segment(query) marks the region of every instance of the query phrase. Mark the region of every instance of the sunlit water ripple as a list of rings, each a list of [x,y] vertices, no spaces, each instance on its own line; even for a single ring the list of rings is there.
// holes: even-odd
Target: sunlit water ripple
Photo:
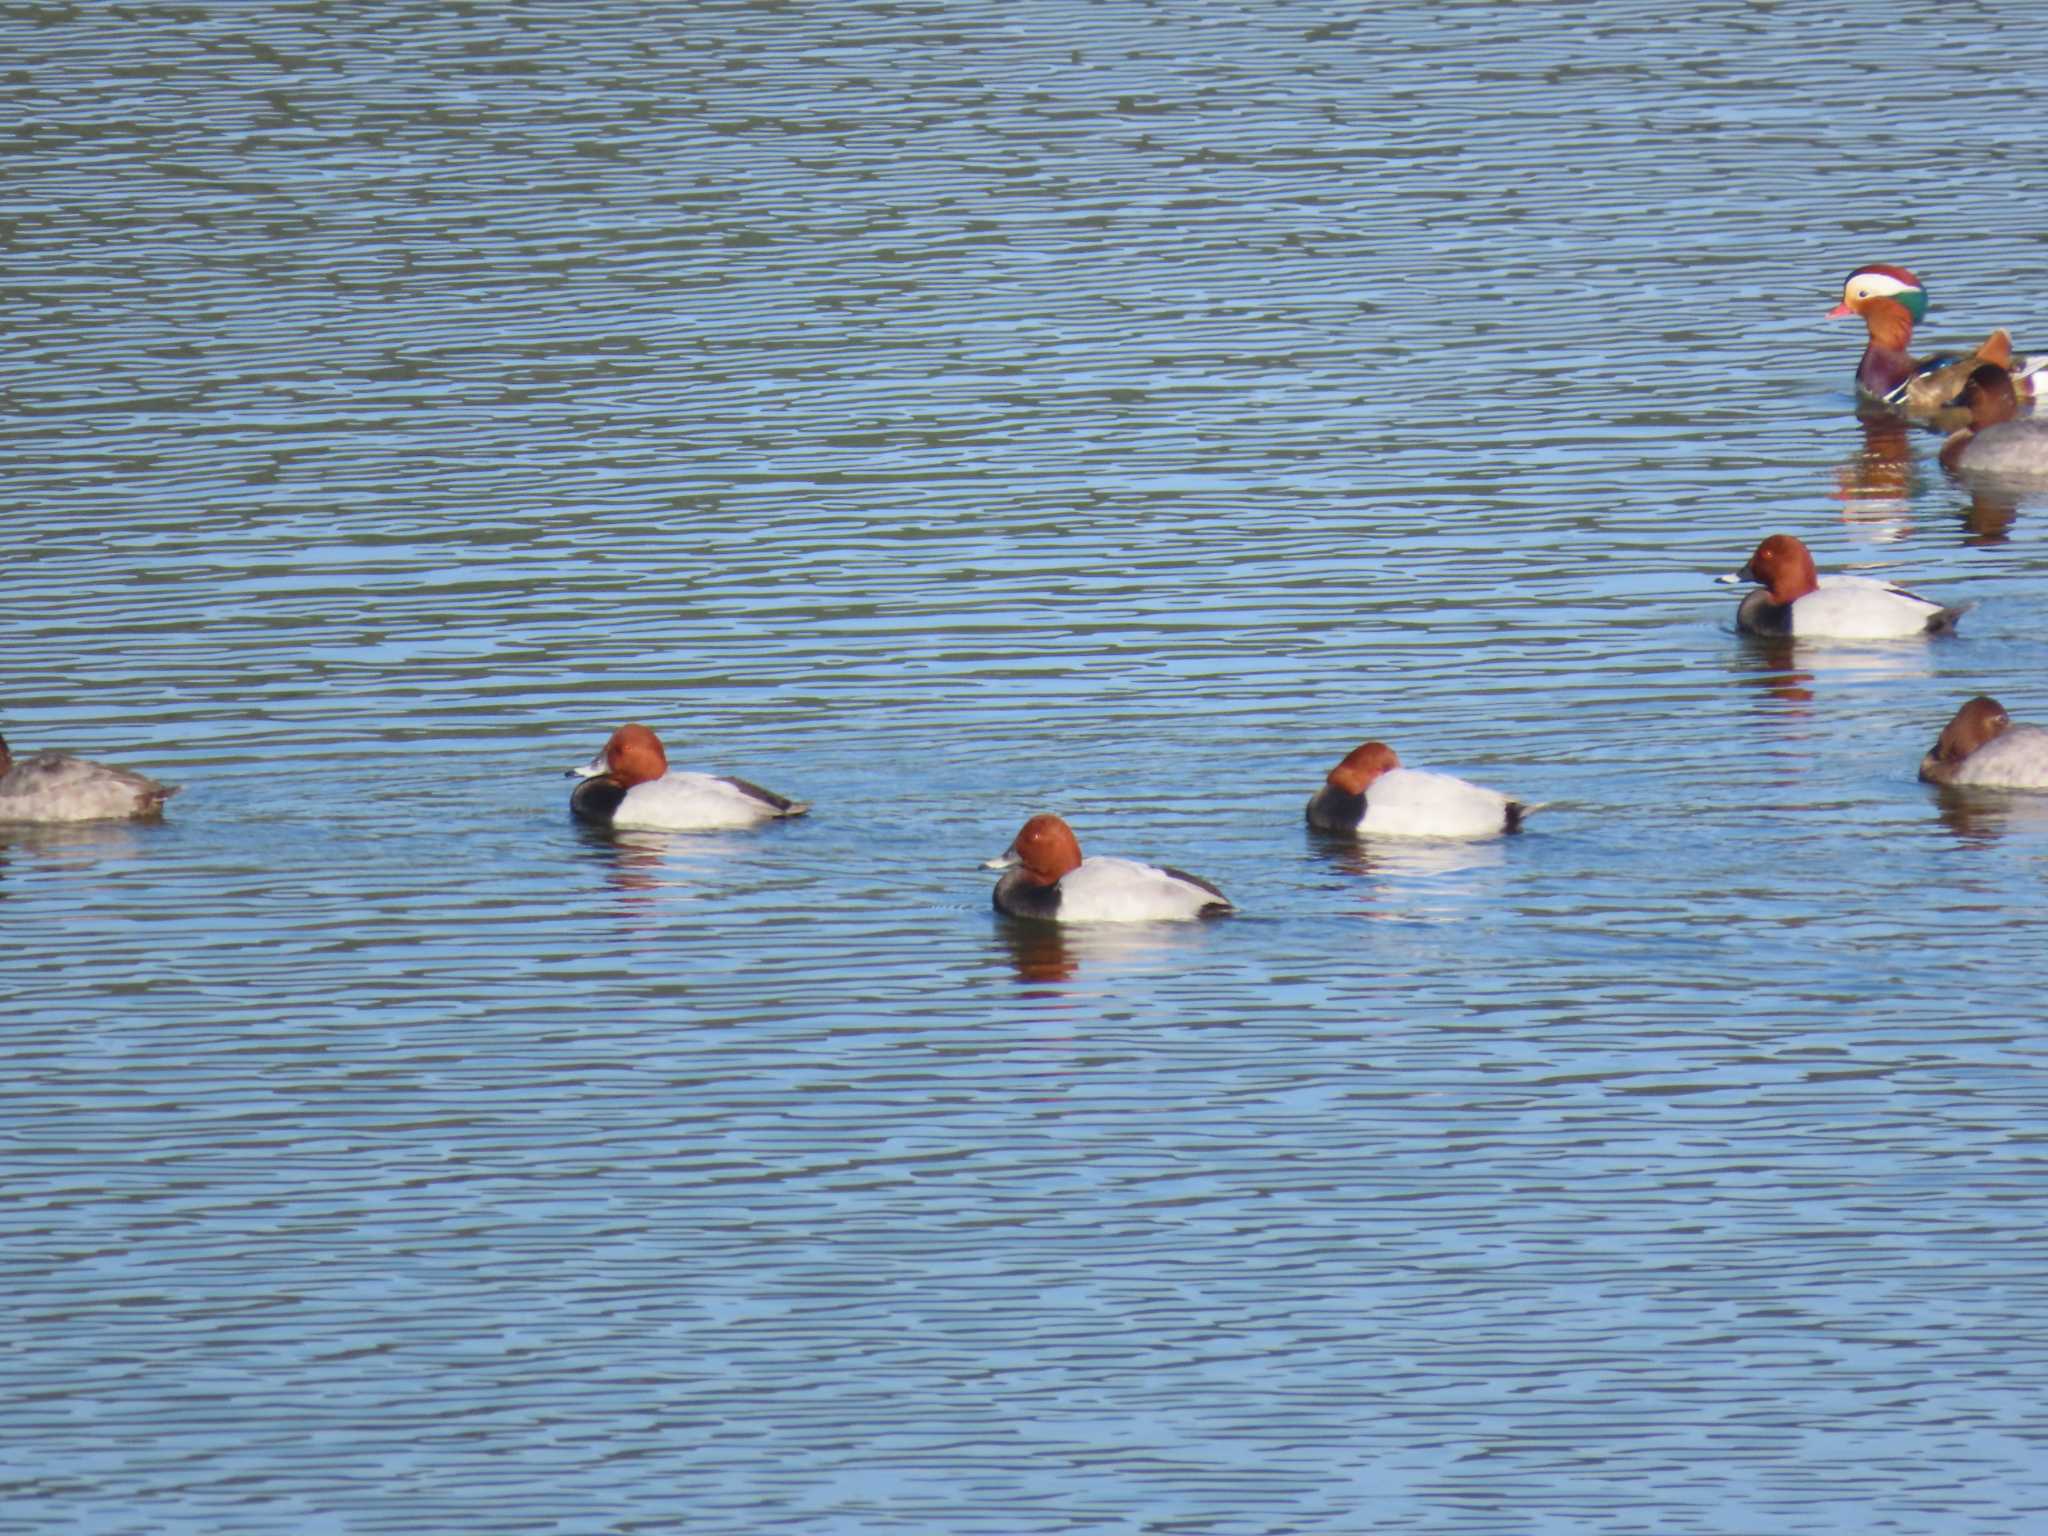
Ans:
[[[1357,7],[15,7],[7,11],[0,482],[19,534],[0,579],[0,729],[182,782],[163,825],[0,831],[8,1166],[0,1208],[0,1526],[34,1532],[831,1531],[1985,1532],[2029,1530],[2048,1500],[2039,913],[2048,809],[1929,793],[1913,768],[1959,700],[1981,690],[2044,720],[2043,502],[1955,486],[1921,437],[1857,424],[1847,390],[1860,337],[1819,317],[1854,264],[1905,260],[1931,282],[1930,341],[2048,337],[2038,155],[1958,107],[2032,97],[2048,42],[2025,13],[1477,4]],[[1198,869],[1243,910],[1198,932],[1040,934],[998,924],[979,868],[1035,809],[1062,810],[1090,846]],[[1785,651],[1736,637],[1726,572],[1770,531],[1977,606],[1952,641]],[[569,824],[562,772],[628,717],[660,727],[678,758],[802,794],[815,813],[750,837],[601,837]],[[1479,847],[1351,848],[1305,834],[1300,802],[1364,738],[1545,803],[1523,837]]]

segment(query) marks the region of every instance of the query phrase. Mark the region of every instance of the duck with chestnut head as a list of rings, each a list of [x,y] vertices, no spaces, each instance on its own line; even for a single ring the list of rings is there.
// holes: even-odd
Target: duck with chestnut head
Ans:
[[[1737,609],[1737,629],[1756,635],[1849,640],[1903,639],[1950,631],[1973,604],[1943,606],[1889,581],[1855,576],[1818,576],[1810,550],[1797,537],[1781,534],[1764,538],[1741,569],[1717,579],[1724,584],[1755,582],[1760,589],[1747,595]]]
[[[1307,802],[1306,817],[1310,826],[1328,832],[1420,838],[1486,838],[1519,831],[1526,816],[1539,807],[1450,775],[1404,767],[1393,749],[1380,741],[1368,741],[1353,750],[1327,774],[1325,783]]]
[[[2014,723],[1998,700],[1979,694],[1960,707],[1921,762],[1918,776],[1924,781],[1946,785],[2048,791],[2048,728]]]
[[[1968,422],[1949,436],[1938,455],[1944,468],[1965,476],[1993,476],[2006,480],[2048,483],[2048,420],[2020,416],[2020,403],[2011,377],[2000,367],[1985,365],[1972,370],[1955,404],[1968,414]]]
[[[1058,815],[1041,814],[1030,817],[1004,852],[985,866],[1007,870],[992,892],[995,909],[1009,916],[1064,923],[1187,921],[1223,915],[1235,909],[1229,899],[1210,882],[1182,871],[1111,856],[1084,857],[1071,827]]]
[[[738,829],[805,814],[810,807],[740,778],[669,769],[665,748],[652,728],[636,723],[617,727],[593,761],[568,773],[581,780],[570,798],[570,811],[579,820],[620,830],[698,831]]]

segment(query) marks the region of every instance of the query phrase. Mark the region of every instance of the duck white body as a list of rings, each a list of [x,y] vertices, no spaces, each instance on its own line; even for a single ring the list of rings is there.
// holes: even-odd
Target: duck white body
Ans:
[[[1968,755],[1942,782],[1960,786],[2038,790],[2048,790],[2048,728],[2016,725]]]
[[[1366,794],[1366,809],[1355,829],[1359,834],[1449,838],[1491,837],[1506,831],[1511,800],[1507,795],[1446,774],[1398,767],[1377,777]]]
[[[1113,922],[1184,921],[1196,919],[1218,904],[1219,894],[1213,887],[1180,873],[1126,858],[1099,855],[1085,858],[1080,866],[1058,880],[1058,920],[1065,922]]]
[[[13,759],[0,738],[0,822],[53,823],[160,816],[164,801],[178,790],[131,771],[54,752],[40,752],[20,760]]]
[[[694,772],[672,771],[658,779],[638,784],[628,789],[607,820],[619,830],[719,830],[749,827],[770,820],[801,814],[805,808],[741,780]]]
[[[1964,609],[1945,607],[1897,584],[1873,578],[1832,576],[1820,577],[1817,589],[1794,600],[1789,606],[1789,631],[1795,637],[1853,639],[1891,639],[1924,635],[1948,626]],[[1761,591],[1750,598],[1769,598]]]

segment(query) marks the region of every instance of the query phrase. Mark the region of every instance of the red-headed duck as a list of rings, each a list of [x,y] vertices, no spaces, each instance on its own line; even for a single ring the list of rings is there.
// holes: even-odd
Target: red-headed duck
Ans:
[[[623,830],[698,831],[749,827],[768,820],[804,815],[810,807],[738,778],[668,770],[666,752],[654,731],[642,724],[626,724],[613,732],[602,751],[586,766],[568,771],[583,780],[571,794],[570,809],[579,820]]]
[[[4,738],[0,738],[0,822],[60,822],[159,817],[164,803],[177,789],[130,771],[55,752],[40,752],[21,760],[12,758]]]
[[[1787,534],[1764,538],[1743,568],[1717,579],[1723,583],[1756,582],[1761,589],[1746,596],[1738,609],[1737,628],[1758,635],[1865,640],[1909,637],[1952,630],[1958,618],[1975,604],[1944,607],[1887,581],[1851,576],[1818,577],[1811,554],[1801,541]]]
[[[1918,775],[1924,781],[1949,785],[2038,790],[2048,790],[2048,728],[2013,724],[2002,704],[1982,694],[1966,702],[1942,730],[1932,750],[1923,758]]]
[[[1233,911],[1233,904],[1214,885],[1181,871],[1103,855],[1084,859],[1077,838],[1066,822],[1056,815],[1040,814],[1029,818],[1007,849],[983,867],[1007,870],[992,892],[995,909],[1011,916],[1069,923],[1180,921],[1219,915]]]
[[[1926,288],[1911,270],[1888,264],[1873,264],[1858,268],[1845,280],[1841,303],[1828,312],[1830,318],[1860,316],[1866,323],[1868,342],[1857,369],[1856,384],[1859,396],[1902,412],[1917,420],[1948,426],[1960,425],[1960,413],[1951,413],[1950,404],[1973,368],[1987,364],[2002,367],[2020,380],[2019,387],[2031,395],[2034,373],[2048,366],[2048,358],[2014,359],[2010,335],[2002,329],[1993,331],[1984,343],[1968,354],[1948,353],[1915,360],[1910,351],[1914,325],[1924,317],[1928,300]]]
[[[1533,805],[1449,775],[1402,767],[1394,750],[1379,741],[1369,741],[1354,749],[1328,773],[1324,786],[1309,799],[1305,814],[1310,825],[1331,832],[1425,838],[1485,838],[1518,831]]]
[[[1984,474],[2015,478],[2048,478],[2048,420],[2034,419],[2016,420],[2020,406],[2011,378],[2003,369],[1986,365],[1972,371],[1957,401],[1969,415],[1969,425],[1953,433],[1940,450],[1940,461],[1944,467],[1963,474]]]

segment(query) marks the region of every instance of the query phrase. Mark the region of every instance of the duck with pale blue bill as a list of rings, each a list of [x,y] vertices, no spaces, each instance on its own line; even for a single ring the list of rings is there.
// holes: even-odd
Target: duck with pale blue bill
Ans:
[[[670,770],[664,747],[653,729],[638,723],[618,727],[592,762],[567,772],[583,780],[571,794],[570,810],[578,820],[619,830],[698,831],[740,829],[807,813],[809,806],[735,777]]]
[[[995,909],[1009,916],[1064,923],[1099,923],[1187,921],[1223,915],[1235,910],[1229,899],[1211,883],[1180,870],[1109,856],[1083,857],[1077,836],[1058,815],[1040,814],[1030,817],[1004,852],[983,867],[1007,870],[992,892]]]
[[[1743,568],[1717,579],[1722,583],[1756,582],[1761,589],[1746,596],[1737,610],[1737,628],[1754,635],[1851,640],[1903,639],[1950,631],[1974,602],[1945,607],[1889,581],[1855,576],[1818,576],[1811,553],[1797,537],[1780,534],[1764,538]]]
[[[2013,723],[2003,705],[1989,696],[1979,695],[1964,703],[1940,733],[1935,744],[1922,760],[1918,776],[1925,781],[1952,786],[2037,790],[2048,790],[2048,728]]]
[[[1916,360],[1910,352],[1914,325],[1924,317],[1929,299],[1925,286],[1909,268],[1876,262],[1859,268],[1845,280],[1841,303],[1828,312],[1829,318],[1860,317],[1865,321],[1868,340],[1854,379],[1859,397],[1925,423],[1951,427],[1962,424],[1951,403],[1974,368],[1987,364],[2003,368],[2014,378],[2017,391],[2030,398],[2035,392],[2036,376],[2048,370],[2048,357],[2014,358],[2010,333],[1998,328],[1972,352],[1939,354]]]
[[[1329,772],[1324,785],[1307,801],[1306,818],[1311,826],[1329,832],[1414,838],[1457,839],[1486,838],[1519,831],[1527,814],[1540,807],[1447,774],[1403,767],[1394,749],[1377,740],[1360,744]]]
[[[1956,403],[1968,413],[1969,423],[1949,436],[1938,455],[1942,466],[1965,476],[1985,475],[2013,481],[2024,480],[2048,482],[2048,420],[2033,418],[2018,419],[2020,406],[2011,378],[2001,368],[1986,365],[1972,371]]]
[[[177,792],[178,786],[166,785],[135,772],[53,751],[42,751],[22,759],[13,758],[4,738],[0,738],[0,822],[52,823],[161,817],[165,800]]]

